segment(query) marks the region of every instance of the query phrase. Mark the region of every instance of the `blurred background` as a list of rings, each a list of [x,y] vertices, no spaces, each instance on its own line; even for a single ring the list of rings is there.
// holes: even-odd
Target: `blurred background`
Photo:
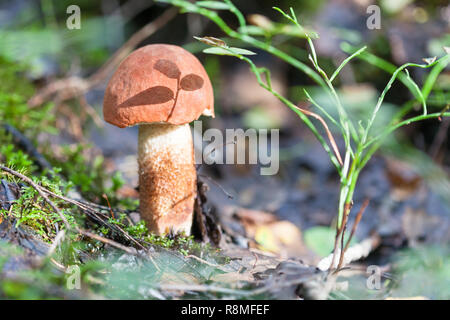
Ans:
[[[60,167],[63,175],[79,187],[82,194],[91,201],[107,204],[101,195],[108,189],[113,205],[137,205],[137,128],[119,129],[103,122],[102,99],[107,82],[121,60],[134,49],[152,43],[178,44],[193,53],[201,60],[211,79],[214,88],[216,119],[202,119],[204,128],[233,128],[280,129],[280,170],[276,176],[260,176],[258,165],[202,165],[199,172],[209,186],[208,201],[226,230],[233,234],[233,241],[244,248],[251,246],[289,257],[311,257],[311,261],[329,253],[328,244],[322,245],[318,239],[331,236],[337,207],[339,178],[327,155],[307,128],[293,112],[260,86],[246,64],[232,57],[216,56],[201,53],[205,46],[192,37],[211,36],[222,39],[230,45],[245,47],[243,43],[227,38],[213,22],[196,14],[183,14],[166,4],[140,0],[117,1],[28,0],[6,1],[0,2],[0,121],[14,126],[37,144],[52,166]],[[391,75],[379,66],[388,68],[410,62],[423,63],[422,59],[444,55],[443,46],[450,46],[450,4],[444,0],[415,1],[411,0],[301,0],[260,1],[234,0],[234,4],[241,10],[250,25],[288,23],[272,6],[284,8],[293,7],[302,25],[321,36],[315,42],[321,66],[330,75],[349,54],[342,47],[343,42],[356,49],[368,45],[368,51],[384,61],[379,65],[357,58],[344,68],[336,82],[339,94],[351,114],[362,115],[373,107]],[[375,233],[381,237],[381,244],[371,258],[377,264],[388,263],[395,251],[425,245],[447,248],[450,240],[449,117],[410,125],[391,136],[361,174],[354,198],[356,212],[366,198],[371,200],[356,233],[357,241],[369,238]],[[321,105],[332,108],[328,96],[310,78],[279,59],[255,48],[246,47],[258,54],[252,58],[256,66],[271,69],[273,88],[296,103],[307,101],[302,88],[307,88]],[[268,35],[273,45],[309,65],[305,38],[285,34]],[[428,110],[438,113],[449,104],[450,72],[448,67],[438,77],[428,99]],[[379,116],[385,122],[413,97],[411,92],[398,80],[386,98]],[[74,3],[81,9],[81,29],[66,28],[67,8]],[[381,29],[371,30],[367,28],[368,8],[373,3],[381,7]],[[429,70],[410,67],[410,75],[421,87]],[[237,30],[238,24],[232,13],[219,11],[220,15],[229,26]],[[411,116],[421,112],[419,104],[412,109]],[[341,148],[344,141],[336,141]],[[222,189],[232,195],[232,200]]]

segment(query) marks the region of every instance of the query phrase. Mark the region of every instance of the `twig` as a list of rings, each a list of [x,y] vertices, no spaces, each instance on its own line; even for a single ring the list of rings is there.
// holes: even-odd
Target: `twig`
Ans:
[[[64,223],[68,232],[72,230],[78,233],[112,246],[122,250],[130,254],[137,255],[137,251],[133,248],[127,247],[116,242],[112,240],[105,238],[93,233],[82,229],[77,226],[72,227],[59,209],[47,196],[50,195],[78,206],[83,209],[83,205],[74,200],[58,195],[50,191],[45,188],[38,185],[26,176],[7,167],[0,165],[0,170],[4,171],[19,178],[33,187],[39,194],[52,208],[60,217]],[[119,227],[117,227],[122,233],[128,237],[126,238],[136,243],[140,247],[146,250],[144,246],[130,236],[123,230]],[[159,269],[155,262],[151,256],[149,256],[150,259],[155,266]]]
[[[50,164],[37,150],[29,139],[12,125],[5,123],[3,126],[6,132],[12,134],[13,142],[21,148],[28,154],[33,158],[34,158],[41,169],[47,169],[51,170],[53,168]]]
[[[83,95],[86,92],[97,86],[105,80],[108,76],[125,57],[138,45],[144,40],[161,28],[176,16],[178,10],[174,7],[167,10],[155,20],[149,23],[136,32],[127,42],[120,47],[110,59],[93,74],[86,79],[75,76],[61,79],[53,82],[44,87],[28,101],[28,105],[32,108],[50,100],[52,96],[56,94],[55,100],[60,103],[66,100]]]
[[[118,232],[122,233],[125,237],[128,240],[135,243],[139,247],[144,250],[148,250],[144,246],[131,236],[124,230],[118,226],[114,224],[114,225],[109,224],[102,220],[98,215],[103,215],[103,214],[90,208],[88,204],[63,196],[54,193],[44,188],[42,190],[50,195],[72,204],[78,207],[85,212],[92,216],[97,220]],[[104,215],[104,219],[108,219],[108,217]],[[109,210],[106,206],[104,210]]]
[[[101,195],[103,196],[103,197],[107,202],[112,218],[115,219],[114,212],[113,212],[108,198],[106,194]]]
[[[215,264],[207,261],[201,258],[194,255],[188,255],[184,256],[187,258],[191,258],[196,260],[202,263],[210,266],[216,268],[220,268],[221,266],[222,265]]]
[[[116,16],[120,15],[123,21],[123,23],[125,23],[129,21],[142,11],[147,9],[154,5],[153,1],[131,0],[129,1],[128,1],[124,4],[113,11],[111,15]]]
[[[255,261],[253,265],[251,270],[254,270],[258,262],[258,255],[254,252],[251,253],[254,255],[255,259]]]
[[[125,213],[130,214],[128,213],[138,212],[138,208],[137,208],[133,210],[125,210],[110,208],[106,206],[101,205],[96,203],[90,202],[84,199],[74,199],[66,198],[73,201],[76,201],[78,204],[83,205],[92,209],[97,209],[107,211],[111,209],[113,212],[118,213]]]
[[[293,280],[280,282],[275,284],[265,285],[261,287],[254,289],[247,290],[226,288],[214,285],[188,284],[158,284],[157,287],[162,290],[178,290],[187,291],[210,292],[214,292],[228,294],[233,294],[243,296],[250,296],[264,293],[271,290],[276,289],[281,289],[287,287],[304,283],[317,276],[314,274],[308,277],[300,278]]]
[[[254,294],[255,290],[243,290],[226,288],[213,285],[209,285],[177,284],[160,284],[156,286],[161,290],[171,290],[186,291],[209,292],[215,292],[219,293],[232,294],[246,296],[250,296]]]
[[[103,237],[93,233],[85,230],[79,229],[79,231],[81,234],[86,236],[92,239],[100,241],[106,244],[110,245],[128,253],[132,255],[137,255],[137,251],[133,248],[122,245],[112,240]]]
[[[84,95],[80,95],[79,98],[79,102],[80,104],[86,112],[90,115],[96,125],[101,128],[104,126],[104,123],[92,106],[88,103],[86,98]]]
[[[345,248],[344,245],[344,241],[345,231],[347,224],[347,219],[344,219],[345,223],[346,224],[343,224],[344,228],[343,233],[341,236],[341,249],[339,263],[337,267],[335,272],[339,271],[343,265],[344,257],[347,250],[349,246],[354,234],[359,223],[365,210],[369,203],[369,199],[366,199],[363,203],[359,211],[356,216],[355,221],[352,228],[350,236],[346,243]]]
[[[6,180],[2,179],[1,181],[1,185],[2,185],[5,191],[5,193],[6,199],[4,208],[7,210],[10,210],[11,205],[16,199],[14,195],[12,193]],[[3,204],[2,205],[3,207]]]
[[[92,85],[96,85],[104,80],[121,61],[129,54],[143,41],[164,26],[171,20],[175,17],[178,11],[174,6],[166,11],[153,21],[147,24],[131,36],[131,38],[124,44],[116,52],[98,71],[88,78],[88,80]]]
[[[319,115],[315,113],[299,107],[300,106],[293,106],[303,113],[308,116],[311,116],[315,118],[320,121],[324,128],[326,132],[333,150],[338,160],[340,165],[343,166],[343,162],[338,148],[334,138],[326,123],[323,118]]]
[[[335,264],[335,260],[337,255],[337,247],[339,242],[339,238],[341,235],[347,222],[347,220],[348,214],[344,214],[343,220],[340,228],[337,223],[336,228],[336,233],[335,238],[334,245],[331,262],[328,268],[329,271],[331,272],[332,269]],[[348,213],[347,209],[345,213]]]
[[[72,229],[69,223],[66,218],[59,209],[48,197],[45,192],[41,189],[42,187],[38,185],[29,178],[26,176],[9,168],[2,165],[0,165],[0,169],[19,178],[33,187],[39,194],[52,208],[59,216],[60,218],[63,222],[68,230]]]
[[[198,173],[198,176],[202,177],[207,179],[214,184],[230,199],[234,199],[234,196],[226,190],[225,189],[222,185],[213,179],[209,176],[205,174],[202,174]]]
[[[355,219],[350,235],[347,241],[346,245],[344,249],[344,252],[348,249],[357,227],[358,226],[363,214],[369,203],[370,202],[369,199],[366,199],[363,203]]]
[[[343,228],[341,236],[340,256],[338,266],[335,270],[339,270],[342,265],[344,257],[345,252],[344,248],[344,244],[345,236],[347,225],[348,217],[346,218],[344,218],[344,222],[342,226]],[[348,216],[347,214],[346,216]]]

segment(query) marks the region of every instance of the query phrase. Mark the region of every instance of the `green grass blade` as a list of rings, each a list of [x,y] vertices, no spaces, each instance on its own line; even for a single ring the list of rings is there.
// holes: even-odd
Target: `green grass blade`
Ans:
[[[426,65],[411,63],[407,63],[401,66],[395,70],[390,80],[381,94],[375,107],[363,137],[362,143],[365,144],[367,140],[369,132],[372,126],[378,112],[384,100],[385,96],[390,89],[393,83],[402,70],[406,69],[408,67],[417,67],[425,69],[433,66],[448,58],[445,55],[444,57],[430,64]],[[423,115],[425,116],[427,112],[426,103],[425,99],[421,91],[415,83],[409,76],[409,72],[404,75],[409,81],[410,86],[413,90],[411,91],[416,94],[418,98],[422,102],[423,108]]]
[[[333,82],[333,81],[345,65],[350,62],[353,58],[357,56],[367,49],[367,46],[365,46],[363,47],[344,60],[341,64],[336,70],[330,78],[330,81]]]
[[[260,41],[248,35],[238,33],[229,27],[225,22],[216,12],[203,8],[198,7],[194,4],[184,0],[157,0],[157,2],[169,3],[173,5],[181,8],[186,12],[196,13],[205,16],[211,20],[225,33],[232,38],[238,39],[241,41],[268,52],[276,56],[282,60],[303,72],[318,84],[324,88],[326,88],[326,84],[322,78],[311,68],[307,65],[291,56],[265,42]]]
[[[449,56],[448,54],[444,57],[436,64],[428,75],[425,81],[424,85],[422,89],[422,95],[423,95],[425,99],[427,99],[431,91],[431,90],[435,83],[439,75],[446,67],[450,61],[450,54]]]

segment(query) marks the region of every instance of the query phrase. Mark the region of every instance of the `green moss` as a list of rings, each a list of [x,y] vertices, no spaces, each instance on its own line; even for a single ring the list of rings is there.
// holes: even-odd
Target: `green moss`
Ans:
[[[103,196],[106,193],[111,206],[122,205],[122,209],[132,209],[136,208],[136,204],[132,201],[121,201],[116,195],[117,190],[124,185],[124,180],[119,172],[112,174],[105,172],[104,156],[98,155],[93,157],[89,157],[89,150],[93,146],[86,144],[79,144],[74,147],[68,146],[62,146],[62,156],[57,159],[53,158],[51,160],[52,164],[61,168],[61,173],[76,186],[86,200],[97,202],[107,205],[107,203]]]
[[[11,62],[0,57],[0,123],[0,163],[5,165],[27,176],[32,176],[35,182],[58,194],[65,195],[71,188],[75,188],[82,193],[85,199],[98,203],[107,204],[102,195],[107,195],[111,205],[125,209],[134,209],[137,205],[135,200],[118,198],[116,192],[125,183],[119,172],[111,176],[105,171],[104,158],[100,155],[92,158],[88,157],[90,145],[79,144],[74,148],[62,146],[62,155],[55,156],[54,149],[46,142],[40,142],[39,150],[54,167],[54,172],[39,171],[33,160],[13,143],[13,137],[4,130],[3,124],[11,125],[23,134],[37,147],[37,136],[43,132],[54,134],[59,133],[55,125],[54,109],[52,104],[46,104],[32,108],[28,107],[27,102],[35,92],[33,84],[24,77],[26,66]],[[43,200],[34,189],[25,185],[21,190],[21,196],[12,206],[11,211],[2,210],[1,215],[13,218],[17,225],[27,225],[35,231],[46,241],[51,241],[57,231],[63,227],[59,217]],[[70,223],[75,223],[72,214],[79,213],[77,209],[57,199],[51,199],[60,208]],[[15,184],[24,183],[19,179],[0,171],[0,178]],[[135,234],[139,236],[139,225],[130,230]]]

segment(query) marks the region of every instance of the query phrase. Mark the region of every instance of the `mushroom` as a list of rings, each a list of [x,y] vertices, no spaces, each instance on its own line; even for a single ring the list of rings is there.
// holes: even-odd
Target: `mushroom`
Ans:
[[[105,121],[121,128],[139,125],[138,148],[140,210],[141,217],[145,220],[149,230],[160,235],[170,232],[183,232],[188,236],[192,225],[194,200],[196,196],[196,172],[192,136],[189,123],[197,119],[203,114],[214,117],[212,85],[206,72],[197,58],[181,47],[163,44],[153,44],[142,47],[131,53],[120,65],[108,83],[104,96],[103,111]]]

